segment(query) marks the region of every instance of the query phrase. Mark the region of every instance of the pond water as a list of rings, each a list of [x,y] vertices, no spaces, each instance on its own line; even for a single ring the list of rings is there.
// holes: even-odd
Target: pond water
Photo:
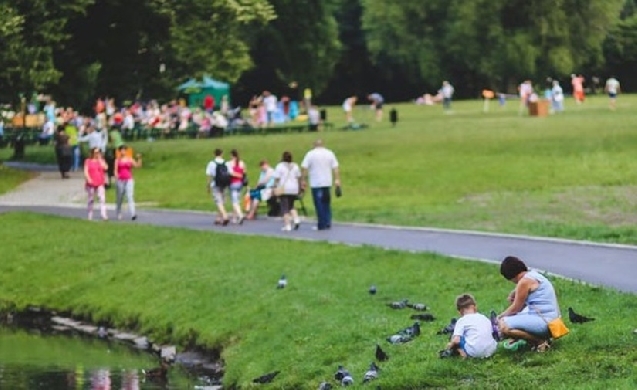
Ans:
[[[137,351],[129,347],[111,342],[84,338],[78,336],[44,335],[35,334],[27,331],[0,327],[0,389],[5,390],[112,390],[193,389],[200,385],[199,381],[187,375],[185,371],[175,366],[171,367],[165,379],[158,375],[145,374],[142,370],[153,373],[152,369],[159,367],[158,359],[146,352]]]

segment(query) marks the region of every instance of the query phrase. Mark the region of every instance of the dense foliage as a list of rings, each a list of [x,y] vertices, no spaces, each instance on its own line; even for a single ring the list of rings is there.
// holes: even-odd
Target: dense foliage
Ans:
[[[637,82],[631,71],[637,57],[634,37],[637,33],[636,0],[401,0],[193,0],[185,2],[176,0],[71,0],[60,2],[41,0],[0,0],[0,101],[16,100],[18,93],[51,92],[59,102],[78,105],[86,104],[97,96],[113,96],[121,100],[152,97],[166,99],[174,97],[176,85],[189,77],[207,74],[232,83],[241,100],[251,93],[268,88],[281,95],[293,80],[329,102],[340,101],[344,95],[381,90],[390,99],[405,99],[424,92],[436,90],[443,79],[450,79],[461,96],[476,96],[482,88],[509,89],[525,78],[541,80],[548,76],[563,78],[574,72],[605,77],[615,73],[628,88]]]

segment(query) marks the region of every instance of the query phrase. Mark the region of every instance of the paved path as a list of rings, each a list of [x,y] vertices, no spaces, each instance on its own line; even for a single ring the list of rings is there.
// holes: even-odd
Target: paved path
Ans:
[[[302,224],[301,229],[295,232],[280,232],[281,221],[271,220],[246,221],[244,225],[223,227],[213,226],[213,213],[143,209],[139,213],[138,223],[240,234],[272,236],[311,240],[318,240],[355,245],[370,245],[385,248],[421,252],[428,251],[456,257],[496,262],[508,255],[515,255],[523,259],[530,266],[575,279],[637,293],[637,246],[596,244],[588,242],[519,236],[422,228],[407,228],[361,224],[335,224],[330,231],[311,231],[309,222]],[[0,197],[0,213],[9,211],[24,210],[76,218],[86,218],[81,194],[82,180],[80,175],[75,175],[72,179],[62,180],[45,173],[11,192]]]

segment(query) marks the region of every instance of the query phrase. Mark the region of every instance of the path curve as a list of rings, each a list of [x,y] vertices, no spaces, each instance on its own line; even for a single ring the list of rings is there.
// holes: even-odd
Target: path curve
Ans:
[[[336,223],[330,231],[312,231],[310,222],[304,223],[298,232],[280,232],[281,222],[274,220],[247,221],[243,226],[218,227],[213,225],[213,213],[204,212],[141,209],[137,223],[239,234],[258,235],[333,242],[351,245],[369,245],[383,248],[419,252],[431,252],[454,257],[493,262],[498,262],[507,255],[515,255],[523,259],[529,266],[574,279],[605,286],[637,294],[637,246],[596,243],[559,239],[428,228],[418,228],[350,223]],[[0,196],[0,213],[20,210],[76,218],[85,218],[85,210],[77,190],[82,188],[81,175],[76,174],[69,180],[53,179],[52,173],[44,173],[9,193]]]

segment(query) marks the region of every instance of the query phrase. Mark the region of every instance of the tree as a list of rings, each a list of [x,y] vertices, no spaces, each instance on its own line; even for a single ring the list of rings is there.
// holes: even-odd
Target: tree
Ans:
[[[340,54],[341,44],[338,38],[338,25],[333,13],[336,8],[334,0],[271,0],[277,18],[253,35],[251,54],[255,63],[255,68],[242,77],[241,82],[246,94],[265,89],[280,93],[294,80],[301,88],[311,88],[315,95],[320,93],[325,89],[331,78]]]

